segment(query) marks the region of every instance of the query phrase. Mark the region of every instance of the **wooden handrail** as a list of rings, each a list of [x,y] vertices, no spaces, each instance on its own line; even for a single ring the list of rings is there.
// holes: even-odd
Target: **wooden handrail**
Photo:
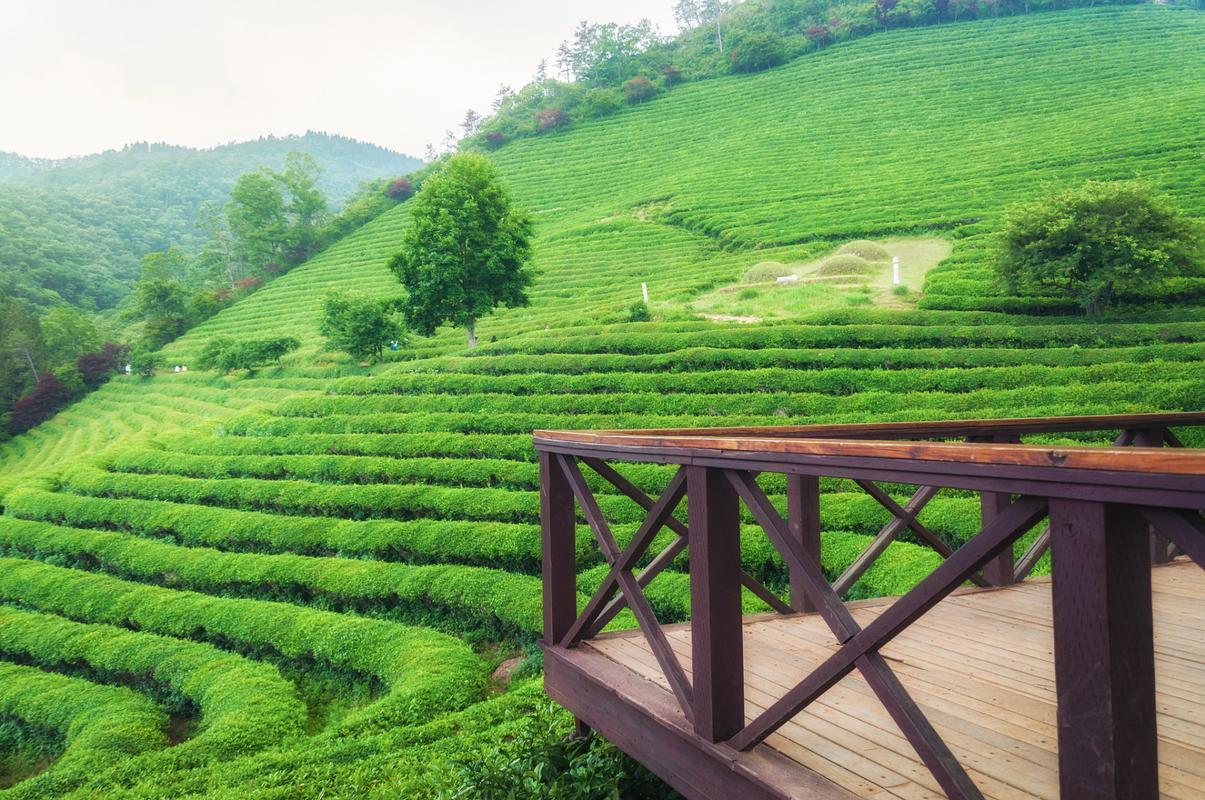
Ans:
[[[922,439],[1050,433],[1079,432],[1205,425],[1205,412],[1169,412],[1160,413],[980,419],[875,423],[736,427],[714,427],[663,429],[623,429],[583,431],[536,430],[534,434],[537,438],[572,441],[574,435],[587,434],[599,436],[607,435],[674,436],[729,438],[812,438],[835,439]]]
[[[966,582],[1001,585],[1024,579],[1048,546],[1054,546],[1054,618],[1060,725],[1060,774],[1066,788],[1092,784],[1099,797],[1146,796],[1156,784],[1153,659],[1149,567],[1177,550],[1205,566],[1205,450],[1188,449],[1168,428],[1205,425],[1205,412],[883,424],[655,430],[536,431],[532,439],[540,455],[544,564],[545,646],[563,652],[598,633],[624,606],[633,611],[696,736],[740,750],[752,748],[849,672],[859,670],[950,798],[982,797],[878,651],[940,600]],[[823,664],[747,725],[743,710],[740,587],[749,587],[781,613],[816,611],[831,628],[838,646]],[[851,479],[893,516],[846,574],[830,584],[819,567],[821,476]],[[944,557],[940,567],[863,629],[845,609],[840,597],[905,528]],[[693,680],[689,680],[658,624],[643,589],[682,552],[690,552]],[[955,551],[916,519],[926,501],[947,486],[981,493],[982,530]],[[740,568],[740,504],[764,530],[788,567],[792,595],[788,605]],[[645,521],[621,550],[578,466],[579,460],[646,511]],[[578,610],[575,580],[575,503],[594,532],[611,570],[583,610]],[[609,466],[604,459],[681,465],[659,499],[649,496]],[[1022,444],[1023,435],[1121,430],[1111,447]],[[762,471],[788,475],[788,515],[785,521],[756,481]],[[1016,565],[1012,546],[1048,515],[1050,523]],[[637,574],[636,570],[659,531],[668,528],[675,538]],[[910,501],[900,504],[877,482],[920,486]],[[1139,756],[1109,762],[1103,771],[1087,754],[1128,749]],[[689,524],[672,516],[685,494]],[[1065,691],[1063,687],[1088,680],[1092,693]],[[1128,694],[1126,705],[1099,712],[1120,693]],[[1137,675],[1135,682],[1117,683],[1117,675]]]

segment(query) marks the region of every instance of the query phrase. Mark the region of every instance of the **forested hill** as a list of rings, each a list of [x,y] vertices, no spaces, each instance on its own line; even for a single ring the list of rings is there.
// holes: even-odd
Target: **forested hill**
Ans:
[[[190,247],[204,238],[196,223],[205,204],[223,205],[237,176],[264,166],[279,169],[289,151],[311,154],[325,170],[319,183],[337,207],[366,179],[406,174],[422,164],[418,159],[350,138],[309,131],[303,136],[270,137],[203,150],[161,144],[139,143],[96,155],[55,161],[0,154],[0,291],[45,306],[62,299],[79,307],[103,309],[114,306],[127,291],[127,282],[136,277],[141,256],[176,244]]]

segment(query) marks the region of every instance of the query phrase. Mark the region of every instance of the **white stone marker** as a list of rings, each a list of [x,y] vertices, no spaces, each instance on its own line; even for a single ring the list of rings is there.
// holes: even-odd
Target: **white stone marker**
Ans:
[[[900,268],[899,257],[895,256],[892,261],[893,273],[893,285],[900,285],[901,282],[900,277]]]
[[[649,301],[649,297],[648,290],[646,282],[642,282],[642,289],[643,301],[646,306]]]

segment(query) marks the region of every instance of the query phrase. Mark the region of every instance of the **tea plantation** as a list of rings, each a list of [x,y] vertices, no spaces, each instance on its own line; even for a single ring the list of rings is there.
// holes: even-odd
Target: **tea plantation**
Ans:
[[[1142,176],[1196,216],[1205,215],[1204,15],[1187,9],[1133,5],[883,33],[816,53],[766,73],[694,83],[612,117],[506,146],[494,154],[520,202],[534,211],[538,278],[530,307],[501,312],[478,325],[482,346],[469,353],[461,330],[416,340],[371,368],[325,350],[316,325],[324,292],[336,286],[392,295],[402,290],[385,265],[408,221],[405,203],[167,347],[165,364],[191,364],[210,336],[296,336],[305,344],[279,366],[227,377],[200,371],[120,378],[0,450],[0,780],[0,798],[141,797],[311,798],[541,796],[529,781],[564,768],[568,716],[550,710],[540,691],[538,478],[531,429],[775,424],[1193,410],[1205,407],[1205,281],[1187,278],[1091,319],[1060,298],[1009,297],[994,279],[991,247],[1002,209],[1052,183]],[[916,307],[802,310],[792,319],[746,324],[700,320],[689,302],[765,261],[808,262],[848,241],[909,235],[949,239],[953,254],[929,273]],[[823,483],[824,568],[838,573],[887,519],[877,502],[841,480]],[[936,554],[901,540],[853,587],[852,596],[900,593],[935,565]],[[977,498],[943,492],[920,517],[954,544],[978,529]],[[686,557],[648,588],[662,621],[689,618]],[[746,570],[782,590],[785,570],[765,538],[750,524],[741,546]],[[643,513],[600,481],[594,488],[620,539],[632,534]],[[584,527],[579,532],[582,602],[606,570]],[[666,467],[635,465],[622,470],[638,486],[657,492],[671,475]],[[653,322],[627,322],[642,281],[649,284]],[[585,760],[574,780],[584,796],[606,781]],[[506,686],[490,675],[502,660],[522,657]],[[765,490],[781,504],[785,486],[766,479]]]

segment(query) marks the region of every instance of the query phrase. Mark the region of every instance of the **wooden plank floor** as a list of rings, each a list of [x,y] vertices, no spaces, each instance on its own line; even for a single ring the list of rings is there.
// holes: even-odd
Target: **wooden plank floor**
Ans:
[[[962,593],[946,599],[884,649],[883,654],[985,795],[990,798],[1058,798],[1057,747],[1049,581],[1037,578],[1008,589]],[[855,671],[761,745],[772,749],[862,798],[943,798],[938,786],[865,682]],[[1195,800],[1205,797],[1205,572],[1192,563],[1176,563],[1153,570],[1161,797]],[[744,627],[747,720],[766,708],[837,648],[823,620],[813,615],[748,618]],[[636,631],[604,635],[581,645],[626,667],[670,693],[644,637]],[[685,624],[664,628],[688,675],[691,671],[690,628]],[[864,625],[883,611],[884,602],[852,606],[855,617]]]

